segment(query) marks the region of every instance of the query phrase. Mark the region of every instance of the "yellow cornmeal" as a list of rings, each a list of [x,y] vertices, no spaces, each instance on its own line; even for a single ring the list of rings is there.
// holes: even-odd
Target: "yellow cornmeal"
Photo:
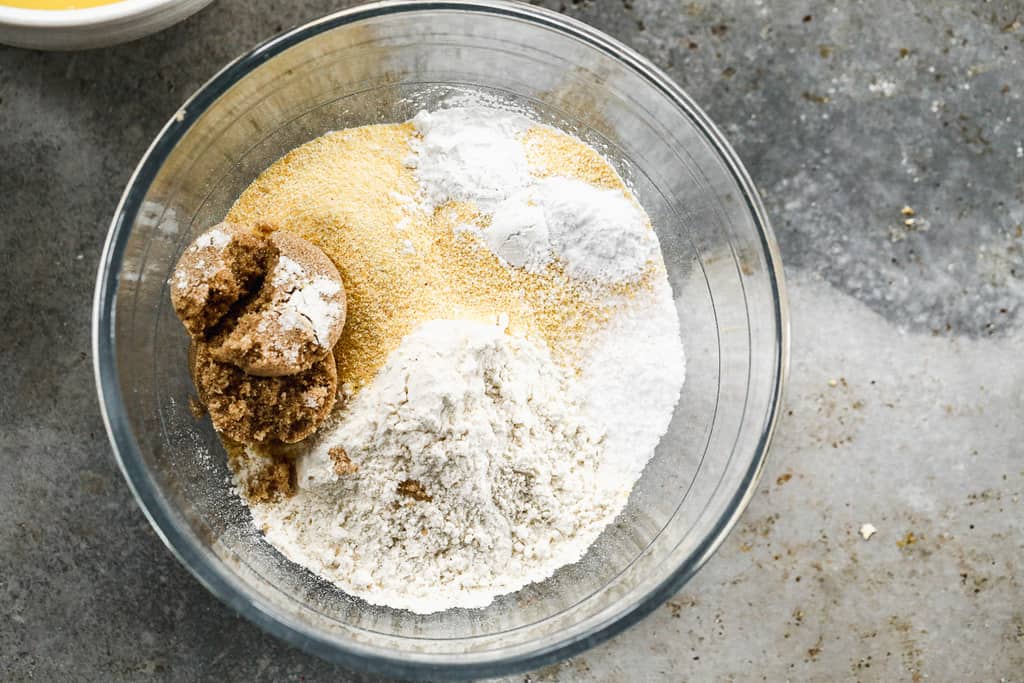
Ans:
[[[522,140],[530,167],[533,174],[540,177],[555,176],[564,176],[579,179],[601,188],[627,190],[618,174],[598,152],[575,138],[552,128],[537,126],[527,130]]]
[[[581,341],[612,318],[616,304],[649,287],[664,266],[652,263],[636,283],[611,285],[586,284],[568,277],[557,262],[538,275],[504,265],[476,236],[457,227],[469,223],[486,229],[490,216],[480,215],[472,204],[450,202],[428,214],[415,202],[420,189],[413,172],[404,162],[410,155],[409,140],[417,134],[411,123],[367,126],[330,133],[291,151],[263,172],[241,195],[225,219],[234,222],[267,222],[294,232],[318,245],[339,268],[346,290],[348,305],[344,334],[335,349],[340,384],[355,392],[371,380],[404,336],[422,322],[433,319],[470,319],[494,321],[507,315],[509,332],[542,339],[560,361],[574,367],[582,350]],[[558,175],[577,178],[603,188],[626,190],[615,170],[595,151],[573,137],[545,127],[533,127],[522,136],[532,174],[539,176]]]

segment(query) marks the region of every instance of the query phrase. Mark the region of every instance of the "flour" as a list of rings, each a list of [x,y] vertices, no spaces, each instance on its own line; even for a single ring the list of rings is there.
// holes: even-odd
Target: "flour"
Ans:
[[[602,477],[603,437],[582,415],[578,388],[567,371],[555,364],[545,348],[506,334],[499,326],[476,322],[439,320],[425,323],[404,339],[373,383],[359,394],[312,451],[299,460],[296,495],[277,504],[252,507],[254,518],[269,540],[287,556],[369,602],[426,613],[453,607],[481,607],[497,596],[550,576],[558,567],[577,561],[625,502],[630,486]],[[340,476],[336,474],[330,450],[342,448],[358,471]],[[400,494],[400,487],[423,492],[417,499]]]

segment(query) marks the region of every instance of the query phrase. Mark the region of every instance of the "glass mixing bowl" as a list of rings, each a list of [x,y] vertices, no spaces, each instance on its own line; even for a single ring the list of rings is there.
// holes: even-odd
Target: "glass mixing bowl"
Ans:
[[[384,2],[340,12],[273,38],[226,67],[186,102],[155,140],[131,178],[112,224],[98,275],[94,321],[94,348],[99,397],[116,456],[137,499],[165,543],[206,587],[252,621],[309,651],[356,668],[409,677],[498,675],[545,664],[593,645],[641,619],[692,577],[731,529],[755,489],[775,424],[787,365],[788,324],[778,249],[752,182],[719,131],[686,95],[653,65],[630,49],[582,23],[523,4],[503,2]],[[670,427],[619,518],[603,533],[582,561],[481,609],[423,615],[373,606],[345,594],[285,558],[263,541],[228,484],[224,452],[209,423],[191,415],[186,336],[169,303],[168,278],[181,251],[199,232],[221,219],[234,200],[259,172],[287,151],[332,129],[403,120],[468,91],[481,92],[529,111],[534,118],[571,132],[608,155],[646,208],[659,237],[682,324],[689,373]]]

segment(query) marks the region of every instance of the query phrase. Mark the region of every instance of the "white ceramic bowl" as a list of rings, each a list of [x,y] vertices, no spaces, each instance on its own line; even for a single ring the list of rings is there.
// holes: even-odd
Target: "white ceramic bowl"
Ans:
[[[209,4],[213,0],[122,0],[108,5],[72,10],[41,10],[17,8],[0,5],[0,43],[19,47],[47,50],[75,50],[102,47],[132,40],[161,30],[188,17]]]

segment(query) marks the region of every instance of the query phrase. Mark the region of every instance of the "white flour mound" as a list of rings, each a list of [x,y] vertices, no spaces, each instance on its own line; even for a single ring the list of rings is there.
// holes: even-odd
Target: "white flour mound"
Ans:
[[[402,341],[375,379],[346,408],[338,421],[298,463],[297,494],[280,502],[252,506],[254,522],[283,554],[366,601],[426,614],[453,607],[482,607],[498,596],[549,576],[559,567],[579,560],[602,530],[624,506],[633,482],[604,477],[602,435],[584,418],[577,383],[552,360],[546,348],[507,334],[499,327],[478,322],[436,320],[422,324]],[[341,446],[359,471],[337,476],[328,450]],[[399,484],[414,479],[431,500],[418,500],[399,493]]]

